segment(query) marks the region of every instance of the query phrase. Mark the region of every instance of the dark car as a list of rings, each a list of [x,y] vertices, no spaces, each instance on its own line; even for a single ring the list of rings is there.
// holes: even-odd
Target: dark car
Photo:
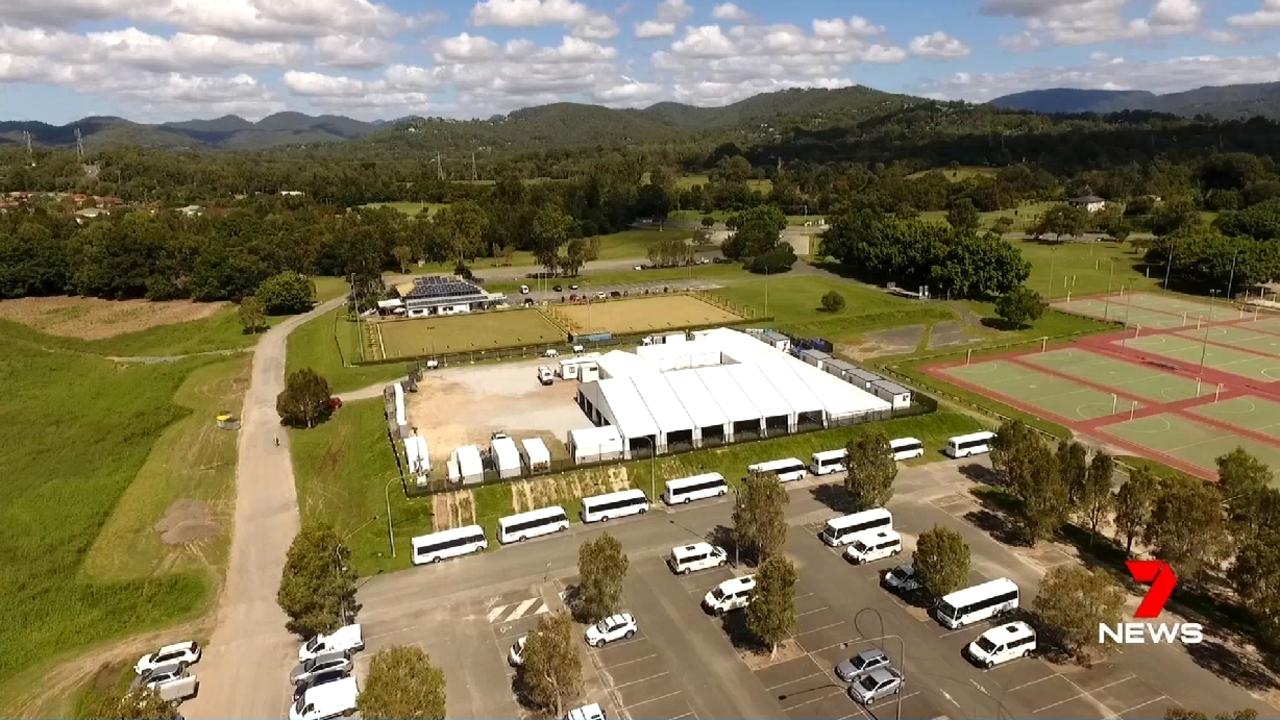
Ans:
[[[614,290],[609,293],[610,297],[617,298],[622,297],[622,292],[621,292],[617,290]]]
[[[295,685],[294,697],[295,699],[301,696],[308,690],[315,687],[344,679],[349,675],[348,670],[330,670],[314,674]]]
[[[563,287],[561,285],[557,284],[552,287],[553,291],[558,293],[563,291]]]

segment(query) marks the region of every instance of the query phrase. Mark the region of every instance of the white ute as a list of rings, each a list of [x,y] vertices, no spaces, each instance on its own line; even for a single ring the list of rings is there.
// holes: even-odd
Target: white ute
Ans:
[[[323,653],[338,652],[356,652],[364,649],[361,626],[357,623],[339,628],[329,635],[316,635],[301,645],[298,652],[298,661],[305,661],[313,658]]]
[[[357,708],[357,700],[359,693],[357,682],[353,676],[313,687],[301,694],[289,708],[289,720],[321,720],[354,714]]]

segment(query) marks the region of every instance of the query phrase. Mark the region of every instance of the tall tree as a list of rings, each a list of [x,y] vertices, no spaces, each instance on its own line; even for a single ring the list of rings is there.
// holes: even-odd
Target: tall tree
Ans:
[[[310,523],[303,526],[292,542],[288,551],[277,595],[277,602],[289,618],[286,627],[289,631],[304,637],[331,632],[350,621],[360,609],[355,601],[356,575],[350,564],[351,551],[328,524]]]
[[[1164,479],[1154,503],[1150,520],[1145,529],[1144,541],[1153,548],[1155,556],[1173,565],[1178,576],[1197,583],[1207,567],[1214,565],[1226,557],[1229,549],[1229,539],[1219,489],[1200,480],[1183,475]]]
[[[939,598],[959,589],[967,583],[971,560],[970,548],[958,532],[945,527],[936,526],[920,535],[913,556],[913,567],[921,585],[932,598]]]
[[[1086,447],[1078,441],[1067,439],[1061,439],[1056,452],[1059,470],[1067,487],[1069,501],[1073,506],[1083,493],[1088,470],[1088,452]]]
[[[787,526],[785,516],[785,509],[790,497],[774,475],[753,472],[746,477],[736,496],[732,517],[734,525],[734,541],[738,548],[745,551],[760,563],[780,551],[786,540]]]
[[[1104,572],[1094,572],[1082,567],[1071,565],[1060,565],[1047,572],[1034,602],[1034,609],[1041,620],[1052,629],[1064,647],[1085,658],[1093,648],[1100,647],[1097,641],[1099,623],[1113,624],[1121,620],[1125,599],[1125,592],[1114,579]]]
[[[550,273],[555,274],[558,270],[560,258],[559,247],[567,241],[573,228],[573,220],[558,205],[548,204],[540,208],[535,215],[532,232],[533,236],[534,258]]]
[[[972,200],[966,196],[952,202],[947,213],[948,223],[954,228],[960,230],[974,230],[978,228],[980,221],[979,213]]]
[[[1240,447],[1216,459],[1220,487],[1232,521],[1242,535],[1252,535],[1260,529],[1264,520],[1263,501],[1274,477],[1270,468]]]
[[[1006,322],[1011,328],[1018,329],[1025,327],[1039,319],[1047,308],[1047,304],[1038,292],[1023,285],[1019,285],[998,298],[995,304],[995,309],[997,316]]]
[[[307,276],[297,272],[286,271],[276,274],[262,281],[255,294],[269,314],[275,315],[300,313],[309,310],[314,302],[315,294],[314,282]]]
[[[267,326],[267,318],[262,302],[255,296],[251,295],[242,299],[238,311],[240,321],[244,332],[252,334],[256,333]]]
[[[385,648],[374,655],[357,701],[357,706],[362,717],[372,720],[444,720],[446,711],[446,681],[443,671],[433,665],[425,651],[417,645],[402,645]]]
[[[299,428],[311,428],[328,418],[332,411],[330,387],[327,381],[310,368],[303,368],[290,373],[286,380],[286,388],[277,396],[277,411],[283,424]]]
[[[1117,533],[1124,537],[1126,553],[1131,553],[1134,540],[1142,536],[1150,520],[1152,510],[1159,492],[1159,481],[1151,471],[1144,467],[1138,467],[1131,471],[1128,478],[1116,493],[1114,522]]]
[[[995,469],[1004,473],[1007,479],[1026,474],[1027,455],[1030,448],[1042,443],[1037,433],[1021,420],[1014,419],[1005,421],[998,429],[996,438],[990,444],[991,450],[990,455],[992,464]]]
[[[1231,568],[1230,578],[1237,593],[1251,614],[1256,619],[1264,637],[1280,638],[1280,527],[1270,527],[1267,532],[1249,539],[1240,549]]]
[[[582,691],[582,671],[580,657],[574,639],[573,623],[567,613],[559,612],[542,616],[537,625],[528,635],[518,676],[521,689],[526,698],[537,708],[552,713],[554,717],[563,717],[565,702],[579,696]]]
[[[1097,534],[1099,527],[1114,505],[1115,499],[1112,489],[1114,474],[1114,462],[1111,456],[1105,452],[1099,451],[1092,459],[1089,465],[1084,485],[1074,504],[1088,523],[1092,533]]]
[[[852,438],[847,447],[847,471],[845,486],[853,496],[855,506],[860,510],[885,506],[893,496],[893,483],[898,471],[887,435],[880,429]]]
[[[559,262],[565,274],[576,277],[587,260],[589,245],[588,241],[582,238],[573,238],[568,241],[565,254]]]
[[[1058,459],[1044,444],[1038,441],[1028,449],[1025,464],[1016,475],[1010,477],[1013,492],[1019,500],[1018,519],[1023,538],[1029,545],[1034,546],[1039,540],[1051,538],[1065,522],[1070,508],[1067,483],[1060,470]]]
[[[763,562],[755,575],[756,585],[747,613],[746,622],[748,630],[764,645],[770,647],[771,658],[776,654],[777,646],[796,631],[797,617],[795,605],[795,588],[798,578],[796,570],[791,561],[782,555],[773,555]]]
[[[620,610],[623,583],[630,564],[618,540],[606,532],[597,538],[583,542],[579,550],[579,581],[577,601],[586,622],[596,622]]]
[[[470,200],[462,200],[445,206],[436,213],[433,220],[455,255],[459,260],[476,258],[485,248],[483,238],[489,227],[490,219],[481,206]]]

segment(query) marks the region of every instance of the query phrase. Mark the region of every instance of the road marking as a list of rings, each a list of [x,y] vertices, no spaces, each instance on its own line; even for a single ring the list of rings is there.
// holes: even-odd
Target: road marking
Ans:
[[[675,691],[663,695],[654,697],[625,706],[624,709],[629,710],[636,707],[680,694],[680,691]]]
[[[784,712],[788,712],[812,703],[844,692],[844,690],[836,690],[795,705],[789,706],[784,708]]]
[[[802,635],[809,634],[840,625],[844,624],[843,620],[799,633],[796,634],[797,637]]]
[[[954,700],[950,694],[945,691],[940,689],[939,692],[950,702],[958,708],[960,707],[959,703]]]
[[[511,603],[493,607],[487,613],[488,623],[495,624],[501,622],[512,622],[527,616],[535,616],[547,613],[551,610],[545,601],[538,598],[530,598],[517,603]]]
[[[826,674],[823,670],[820,669],[810,674],[800,677],[793,678],[774,686],[765,688],[766,692],[771,691],[788,684],[816,676]]]
[[[619,690],[625,687],[643,682],[667,675],[669,671],[664,671],[653,675],[626,683],[613,685],[613,690]]]
[[[1153,699],[1126,709],[1115,715],[1116,718],[1120,718],[1125,714],[1141,708],[1164,699],[1169,699],[1167,695],[1162,694]]]
[[[854,638],[849,640],[833,643],[827,646],[810,651],[808,651],[808,654],[812,655],[837,646],[847,646],[859,641],[862,638]]]
[[[1078,694],[1032,711],[1033,714],[1037,714],[1043,711],[1083,697],[1087,697],[1091,700],[1108,709],[1106,705],[1091,694],[1125,682],[1137,677],[1132,674],[1129,676],[1112,682],[1097,688],[1091,691],[1085,690],[1075,683],[1067,680],[1072,686],[1081,691]]]
[[[831,609],[827,606],[822,606],[822,607],[812,610],[797,614],[796,616],[797,618],[816,613],[825,611]]]
[[[367,639],[371,640],[401,633],[411,630],[417,627],[417,624],[409,626],[367,636]]]
[[[1055,678],[1060,677],[1060,673],[1055,673],[1036,680],[1025,683],[1008,689],[1006,692],[1013,692],[1029,686],[1037,684],[1041,682]]]
[[[651,653],[651,654],[638,658],[613,665],[606,666],[606,670],[612,670],[626,665],[656,657],[657,653]]]
[[[677,716],[673,718],[669,718],[668,720],[681,720],[690,716],[694,716],[694,712],[688,712],[681,715]]]
[[[875,709],[879,707],[883,707],[900,700],[903,701],[920,694],[921,691],[916,691],[907,694],[886,699],[885,702],[875,703],[869,706],[868,709]]]
[[[970,678],[970,681],[972,685],[985,695],[990,696],[990,693],[981,685],[977,681]]]

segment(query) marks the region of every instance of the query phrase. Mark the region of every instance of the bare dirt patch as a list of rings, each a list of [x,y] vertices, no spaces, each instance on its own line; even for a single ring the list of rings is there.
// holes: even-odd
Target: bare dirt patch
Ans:
[[[433,495],[433,522],[434,530],[438,531],[466,526],[476,523],[474,496],[470,490],[461,490]]]
[[[626,469],[620,466],[608,466],[581,470],[573,473],[519,481],[512,484],[513,509],[518,513],[562,503],[565,498],[578,498],[618,491],[630,487]]]
[[[939,348],[964,344],[971,342],[971,339],[961,323],[953,321],[938,322],[931,330],[930,343],[930,348]]]
[[[788,639],[779,644],[777,651],[773,655],[768,651],[758,651],[748,650],[739,653],[740,657],[750,670],[755,672],[774,665],[804,657],[806,653],[794,639]]]
[[[229,305],[228,303],[200,303],[189,301],[106,300],[98,298],[57,296],[19,298],[0,302],[0,318],[20,323],[47,334],[89,340],[103,339],[165,325],[182,323],[210,317]]]
[[[633,298],[577,305],[552,306],[551,311],[562,321],[577,332],[605,330],[620,334],[637,333],[670,328],[688,327],[740,321],[741,317],[697,298],[685,295],[670,295],[658,297]]]
[[[196,543],[216,537],[221,533],[221,527],[213,518],[209,505],[202,501],[187,499],[179,499],[171,505],[165,515],[153,528],[161,534],[161,540],[167,545],[172,546]]]
[[[908,354],[917,350],[925,329],[921,324],[867,333],[859,344],[839,347],[839,351],[856,359],[860,359],[884,355]]]

